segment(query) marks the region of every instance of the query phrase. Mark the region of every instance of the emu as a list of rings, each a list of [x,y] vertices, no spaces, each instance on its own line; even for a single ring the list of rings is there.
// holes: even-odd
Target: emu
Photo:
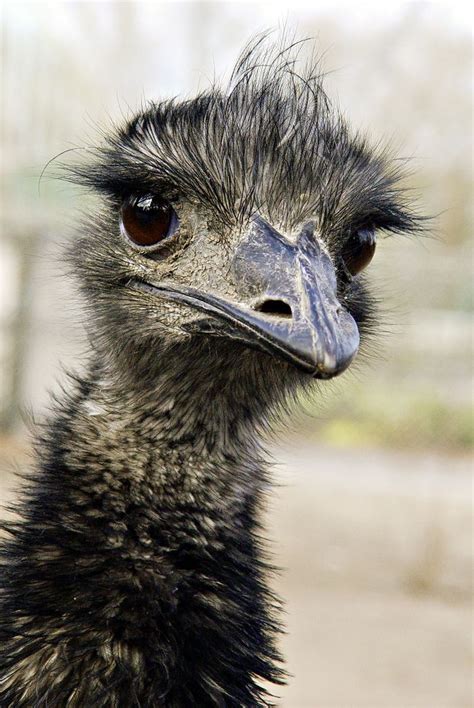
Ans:
[[[151,103],[69,169],[68,177],[102,196],[102,208],[85,219],[71,248],[70,260],[88,304],[90,355],[85,375],[73,378],[39,437],[35,471],[28,479],[2,549],[0,654],[0,703],[13,707],[253,707],[273,705],[270,686],[286,680],[278,647],[278,601],[267,587],[268,566],[260,534],[259,513],[271,481],[260,434],[286,411],[289,398],[343,372],[366,342],[376,320],[375,302],[362,272],[374,256],[377,232],[407,233],[416,227],[416,217],[400,185],[401,171],[385,151],[373,149],[362,136],[353,135],[325,93],[317,64],[296,71],[297,49],[271,45],[260,37],[245,49],[225,90],[214,86],[192,100]]]

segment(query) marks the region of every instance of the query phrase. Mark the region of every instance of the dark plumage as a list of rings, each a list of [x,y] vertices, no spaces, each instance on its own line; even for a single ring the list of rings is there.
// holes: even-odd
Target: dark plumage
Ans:
[[[275,642],[278,629],[277,604],[265,584],[266,565],[259,537],[258,512],[269,481],[258,432],[284,410],[285,400],[299,388],[312,386],[312,375],[326,379],[347,367],[374,320],[372,299],[358,270],[373,255],[375,229],[404,233],[416,227],[416,218],[405,203],[395,164],[350,133],[325,94],[315,67],[297,75],[293,49],[269,49],[259,39],[245,51],[225,92],[215,88],[190,101],[153,104],[91,152],[91,160],[69,169],[73,179],[104,195],[103,208],[82,226],[70,255],[89,306],[91,356],[87,375],[71,382],[69,393],[58,403],[37,447],[36,471],[23,491],[17,520],[7,525],[9,537],[2,545],[0,657],[2,705],[123,707],[260,706],[272,704],[262,681],[279,683],[284,678]],[[139,239],[153,239],[161,228],[166,234],[150,246]]]

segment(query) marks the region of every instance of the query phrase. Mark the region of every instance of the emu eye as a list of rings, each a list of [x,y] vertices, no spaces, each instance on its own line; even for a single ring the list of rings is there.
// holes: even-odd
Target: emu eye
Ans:
[[[178,217],[170,204],[152,195],[144,195],[137,197],[133,197],[125,202],[122,207],[120,224],[121,230],[130,241],[138,247],[149,248],[154,246],[170,236],[175,232],[178,225]]]
[[[374,255],[376,246],[376,236],[373,228],[363,228],[351,234],[344,245],[342,252],[342,258],[348,271],[351,275],[355,275],[362,271],[371,261]]]

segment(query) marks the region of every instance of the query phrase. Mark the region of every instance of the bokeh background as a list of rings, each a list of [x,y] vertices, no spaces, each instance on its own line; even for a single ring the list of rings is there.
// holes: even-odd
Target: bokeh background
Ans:
[[[82,306],[65,275],[60,253],[67,239],[73,238],[79,209],[93,208],[91,198],[52,177],[54,166],[42,168],[61,151],[99,142],[100,132],[129,115],[149,98],[190,95],[216,77],[227,76],[243,44],[257,31],[282,26],[299,37],[311,37],[324,61],[327,88],[357,128],[369,133],[373,142],[390,141],[398,155],[410,158],[409,185],[418,196],[420,211],[434,216],[429,234],[421,239],[391,238],[380,243],[371,271],[384,311],[382,332],[372,356],[335,382],[328,384],[317,401],[304,401],[305,410],[271,440],[278,484],[267,516],[268,534],[282,574],[273,582],[286,601],[288,634],[281,640],[292,678],[279,697],[283,708],[459,708],[471,705],[472,466],[472,134],[471,129],[472,13],[461,3],[369,3],[279,2],[2,2],[0,320],[0,492],[2,500],[14,499],[12,464],[28,466],[31,423],[47,414],[48,391],[60,389],[62,367],[80,369],[84,348]]]

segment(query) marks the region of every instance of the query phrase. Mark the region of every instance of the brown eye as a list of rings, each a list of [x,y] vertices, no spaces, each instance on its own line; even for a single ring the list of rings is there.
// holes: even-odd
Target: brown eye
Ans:
[[[172,206],[151,194],[132,198],[125,202],[121,211],[121,230],[132,243],[139,247],[149,248],[154,246],[173,234],[178,226],[178,218]]]
[[[362,271],[371,261],[374,255],[376,246],[376,238],[375,231],[370,228],[358,230],[350,235],[343,248],[342,257],[347,269],[351,275],[355,275]]]

